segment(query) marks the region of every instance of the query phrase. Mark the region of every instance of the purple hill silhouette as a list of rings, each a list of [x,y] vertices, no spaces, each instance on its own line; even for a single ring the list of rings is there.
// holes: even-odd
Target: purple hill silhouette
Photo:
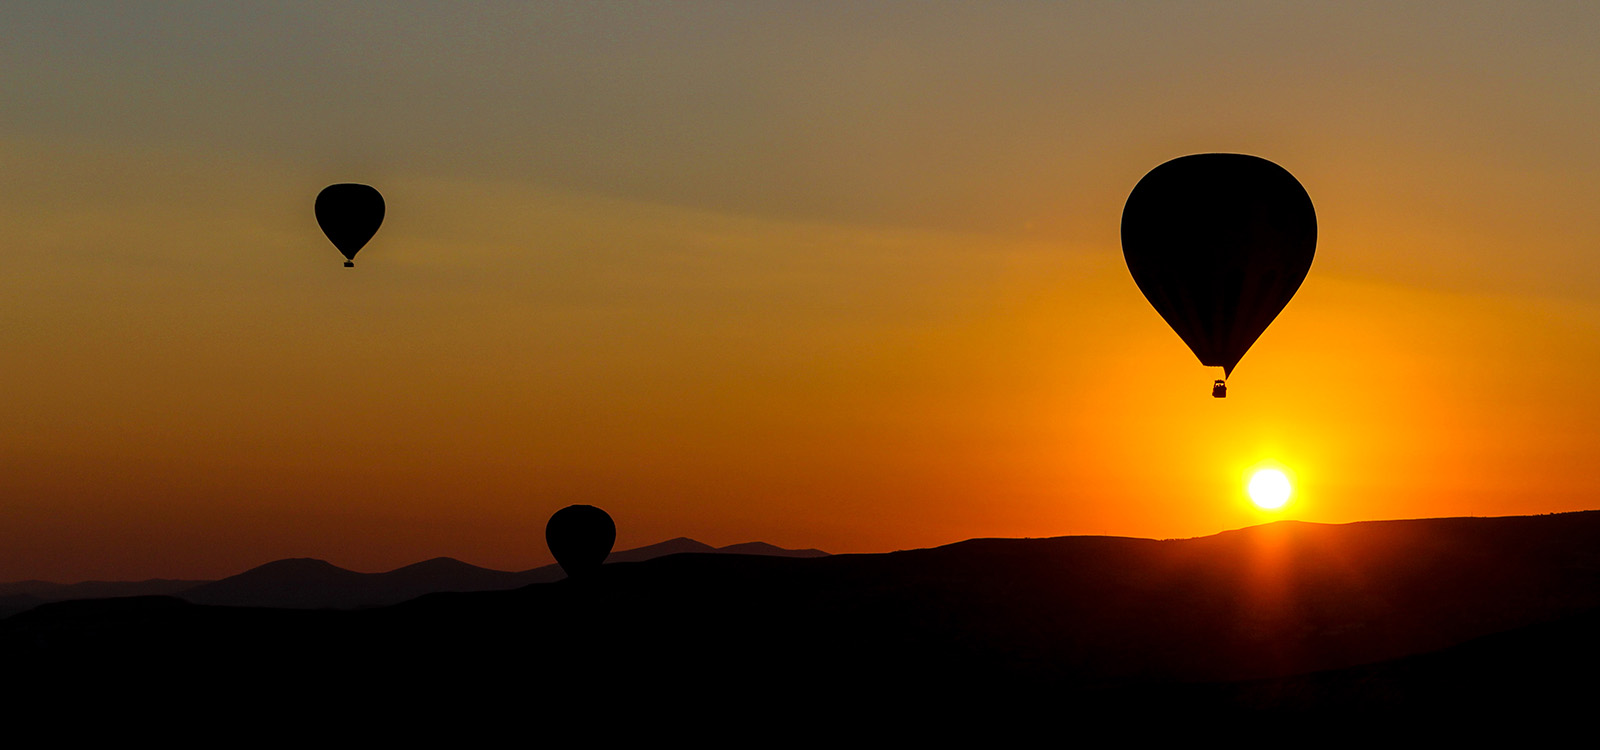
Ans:
[[[139,596],[161,596],[174,595],[206,582],[197,580],[151,579],[143,581],[89,581],[71,584],[64,584],[35,580],[0,584],[0,619],[27,610],[44,603],[80,599],[94,599]]]
[[[449,558],[438,558],[383,573],[368,574],[346,570],[320,560],[302,558],[276,561],[228,578],[194,587],[179,594],[185,600],[199,604],[294,608],[352,608],[378,606],[396,603],[437,591],[476,591],[512,588],[527,584],[526,576],[481,568]]]
[[[430,593],[504,590],[561,580],[566,576],[556,564],[518,572],[497,571],[446,557],[439,557],[383,573],[367,574],[340,568],[324,561],[308,558],[286,559],[269,563],[218,581],[161,579],[141,581],[93,581],[65,584],[34,580],[0,584],[0,619],[52,602],[143,596],[176,596],[197,604],[310,609],[355,609],[393,604]],[[790,550],[757,541],[718,548],[684,537],[611,554],[606,563],[637,562],[680,553],[722,553],[796,557],[826,556],[820,549]]]
[[[816,549],[808,549],[794,550],[781,548],[762,542],[748,542],[717,548],[717,552],[725,554],[738,554],[783,557],[807,558],[828,556],[828,553]]]
[[[673,554],[696,553],[715,553],[717,548],[685,537],[679,537],[665,541],[629,550],[612,552],[605,560],[606,564],[644,561]]]
[[[310,609],[355,609],[391,605],[431,593],[509,590],[537,583],[549,583],[566,578],[560,567],[552,564],[516,573],[477,567],[451,558],[441,557],[382,573],[361,573],[340,568],[324,561],[304,558],[275,561],[228,578],[187,588],[175,594],[195,604]],[[606,564],[644,561],[675,554],[694,553],[727,553],[799,557],[826,555],[818,550],[788,550],[763,543],[748,543],[720,549],[683,537],[612,554]]]

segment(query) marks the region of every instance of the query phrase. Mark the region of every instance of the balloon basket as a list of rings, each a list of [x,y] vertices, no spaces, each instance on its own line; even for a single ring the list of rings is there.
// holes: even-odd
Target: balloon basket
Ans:
[[[1214,398],[1226,398],[1226,384],[1224,380],[1216,380],[1213,385],[1212,394]]]
[[[344,267],[349,268],[355,267],[353,261],[347,261],[344,263]]]

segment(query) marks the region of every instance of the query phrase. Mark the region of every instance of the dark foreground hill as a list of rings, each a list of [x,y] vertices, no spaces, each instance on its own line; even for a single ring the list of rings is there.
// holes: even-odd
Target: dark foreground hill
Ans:
[[[1535,517],[1374,522],[1334,526],[1287,522],[1189,540],[1071,537],[1037,540],[974,540],[935,549],[806,559],[688,554],[607,566],[590,579],[535,585],[512,591],[431,595],[397,606],[353,612],[273,610],[199,606],[164,597],[53,604],[0,622],[0,658],[17,678],[112,693],[156,681],[256,705],[291,695],[304,702],[339,695],[427,704],[435,713],[512,706],[546,719],[615,711],[669,722],[712,713],[724,724],[815,728],[869,718],[881,727],[914,719],[963,724],[1139,721],[1148,714],[1211,720],[1244,712],[1352,721],[1375,711],[1427,716],[1485,704],[1527,708],[1538,694],[1593,700],[1600,599],[1600,511]]]

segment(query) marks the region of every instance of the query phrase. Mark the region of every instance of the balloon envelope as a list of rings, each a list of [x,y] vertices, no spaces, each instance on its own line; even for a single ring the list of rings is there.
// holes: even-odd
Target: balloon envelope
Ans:
[[[1290,173],[1268,160],[1249,155],[1216,153],[1184,156],[1161,164],[1143,177],[1130,194],[1123,213],[1121,231],[1125,259],[1134,280],[1149,301],[1206,366],[1222,366],[1227,376],[1299,288],[1312,264],[1317,232],[1314,208],[1306,191]]]
[[[342,183],[328,186],[321,191],[315,200],[315,215],[320,226],[329,239],[348,261],[352,261],[356,254],[377,232],[384,218],[385,206],[382,196],[373,188],[365,184]]]
[[[609,554],[615,541],[616,530],[613,520],[604,510],[588,505],[572,505],[559,510],[550,518],[546,528],[546,540],[551,552],[568,576],[574,578],[590,573],[601,565]]]

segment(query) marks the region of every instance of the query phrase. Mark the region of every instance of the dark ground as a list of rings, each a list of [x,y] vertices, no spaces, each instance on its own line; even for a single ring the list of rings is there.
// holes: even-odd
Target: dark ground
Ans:
[[[970,541],[930,550],[803,559],[693,553],[603,567],[591,577],[505,591],[430,595],[394,606],[352,612],[202,606],[167,597],[61,602],[0,621],[0,657],[14,710],[80,708],[183,715],[192,727],[219,716],[265,728],[313,724],[383,733],[405,726],[591,725],[604,735],[647,737],[675,731],[722,737],[826,737],[868,729],[881,738],[1079,727],[1176,734],[1249,730],[1289,724],[1357,735],[1373,727],[1448,728],[1585,720],[1600,690],[1600,511],[1535,517],[1377,522],[1332,526],[1287,522],[1195,539],[1163,541],[1099,537]]]

